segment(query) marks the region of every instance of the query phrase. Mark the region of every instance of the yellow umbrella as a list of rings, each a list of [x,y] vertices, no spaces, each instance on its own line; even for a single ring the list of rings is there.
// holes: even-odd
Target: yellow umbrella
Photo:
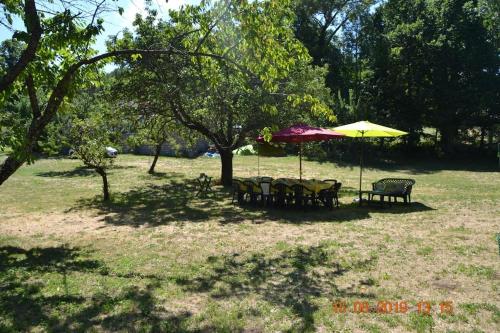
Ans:
[[[362,141],[361,147],[360,162],[360,171],[359,194],[359,202],[361,205],[361,189],[362,181],[363,159],[363,142],[365,137],[395,137],[405,135],[409,133],[402,131],[387,127],[372,123],[368,121],[360,121],[355,123],[354,123],[337,127],[334,128],[334,131],[338,132],[350,137],[360,137]]]

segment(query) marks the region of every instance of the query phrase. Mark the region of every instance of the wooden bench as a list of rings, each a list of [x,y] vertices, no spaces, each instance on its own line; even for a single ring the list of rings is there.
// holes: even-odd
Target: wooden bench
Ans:
[[[415,183],[415,180],[411,179],[395,178],[385,178],[372,183],[372,191],[363,191],[368,194],[368,201],[373,201],[374,196],[380,196],[380,201],[384,202],[384,197],[388,197],[390,203],[392,198],[394,198],[394,202],[396,202],[398,197],[402,198],[406,204],[407,203],[411,202],[411,195],[412,187]]]

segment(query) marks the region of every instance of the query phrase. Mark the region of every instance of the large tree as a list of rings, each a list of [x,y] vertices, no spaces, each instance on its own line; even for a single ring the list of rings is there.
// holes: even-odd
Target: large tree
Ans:
[[[499,63],[498,50],[495,46],[493,35],[488,33],[486,10],[481,10],[477,1],[453,0],[439,2],[428,0],[409,1],[397,0],[390,0],[378,8],[366,24],[366,36],[362,45],[362,53],[366,76],[364,82],[365,93],[370,96],[364,101],[372,107],[374,117],[411,132],[407,139],[409,144],[416,144],[424,126],[437,128],[439,132],[441,147],[444,152],[451,153],[459,135],[459,130],[498,122],[498,112],[496,106],[499,102]]]
[[[134,62],[127,62],[124,66],[140,73],[145,70],[151,73],[152,84],[160,88],[159,98],[170,106],[173,117],[182,125],[202,135],[215,144],[221,156],[221,178],[223,185],[230,185],[232,178],[232,150],[242,145],[249,136],[254,136],[264,127],[279,123],[287,123],[319,113],[326,118],[333,118],[331,111],[322,101],[328,99],[329,93],[324,84],[324,71],[308,66],[309,58],[304,48],[294,37],[291,27],[293,14],[286,1],[278,2],[240,2],[225,1],[207,9],[203,7],[187,7],[186,11],[198,11],[197,31],[182,41],[184,48],[197,50],[202,53],[223,54],[226,61],[213,58],[172,56],[167,61],[142,57]],[[168,22],[157,22],[153,15],[136,21],[136,38],[129,35],[115,44],[140,47],[154,41],[159,44],[168,35],[193,30],[192,23],[185,20],[181,11]]]

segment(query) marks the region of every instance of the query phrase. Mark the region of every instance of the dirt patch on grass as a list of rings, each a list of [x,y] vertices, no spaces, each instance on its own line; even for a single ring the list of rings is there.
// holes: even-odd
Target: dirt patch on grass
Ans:
[[[82,233],[86,233],[90,236],[105,233],[109,231],[117,231],[118,228],[105,225],[102,221],[102,217],[91,214],[83,213],[51,213],[41,214],[37,213],[29,214],[19,213],[21,214],[0,215],[0,233],[20,237],[28,237],[38,235],[43,235],[46,237],[73,237]],[[122,227],[126,229],[132,229],[129,227]]]

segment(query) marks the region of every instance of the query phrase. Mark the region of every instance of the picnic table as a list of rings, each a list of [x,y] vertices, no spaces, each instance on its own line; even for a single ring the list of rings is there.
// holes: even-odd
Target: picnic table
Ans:
[[[321,180],[310,179],[310,180],[303,179],[301,180],[294,178],[278,178],[272,180],[271,183],[273,185],[280,184],[278,183],[284,184],[290,187],[296,184],[300,184],[304,186],[308,189],[318,195],[321,190],[325,190],[331,188],[332,184]],[[244,182],[249,182],[253,183],[254,187],[254,192],[260,192],[260,182],[265,179],[269,179],[269,177],[235,177],[234,179],[241,181],[241,189],[246,192],[247,186]]]
[[[298,207],[305,207],[310,202],[314,207],[320,202],[331,209],[338,206],[338,194],[341,184],[333,179],[322,180],[310,179],[283,178],[273,179],[270,177],[235,177],[233,180],[233,204],[236,197],[239,203],[244,202],[246,197],[250,203],[256,203],[260,197],[262,204],[272,204],[283,207],[293,203]]]

